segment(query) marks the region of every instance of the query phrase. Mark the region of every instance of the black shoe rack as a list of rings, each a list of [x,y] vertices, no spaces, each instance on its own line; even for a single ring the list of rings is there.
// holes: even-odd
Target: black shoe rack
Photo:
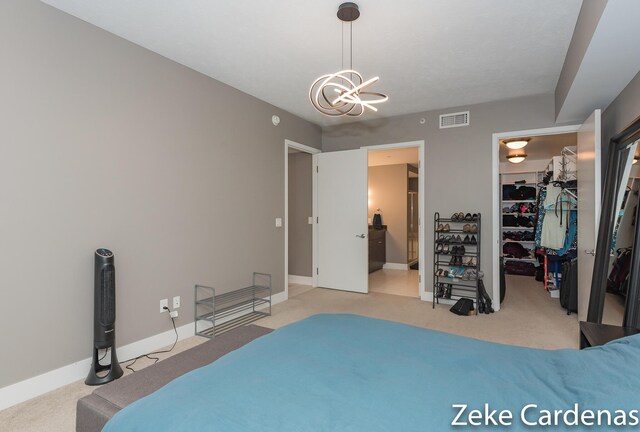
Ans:
[[[473,299],[475,312],[478,313],[479,294],[478,283],[482,276],[481,269],[481,213],[466,213],[460,218],[460,212],[443,218],[438,211],[434,215],[434,257],[433,280],[433,308],[442,300],[457,300],[461,298]]]

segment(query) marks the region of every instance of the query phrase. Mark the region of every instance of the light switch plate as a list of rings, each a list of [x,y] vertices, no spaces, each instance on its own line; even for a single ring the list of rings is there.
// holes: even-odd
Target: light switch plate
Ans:
[[[180,297],[181,296],[174,296],[173,299],[173,309],[175,309],[179,308],[181,304]]]
[[[311,225],[313,224],[313,217],[308,217],[308,224]]]
[[[278,227],[282,227],[282,218],[276,218],[275,221],[275,226]]]

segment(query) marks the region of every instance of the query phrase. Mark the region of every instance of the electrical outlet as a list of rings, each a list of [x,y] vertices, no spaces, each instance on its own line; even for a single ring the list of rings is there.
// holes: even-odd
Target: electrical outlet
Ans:
[[[167,311],[163,308],[165,307],[168,307],[168,299],[164,299],[160,300],[160,312],[162,313]]]
[[[173,309],[175,309],[179,308],[181,303],[180,302],[180,296],[174,296],[173,299]]]
[[[179,316],[179,312],[176,310],[174,310],[170,312],[170,317],[173,318],[177,318]]]

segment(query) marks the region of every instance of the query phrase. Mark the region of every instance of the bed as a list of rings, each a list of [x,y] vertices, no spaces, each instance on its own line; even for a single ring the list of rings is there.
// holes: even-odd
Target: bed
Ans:
[[[627,415],[627,423],[632,421],[633,411],[640,408],[640,336],[633,336],[582,351],[570,350],[547,351],[491,343],[395,323],[353,315],[316,315],[256,339],[210,364],[179,377],[157,391],[119,411],[105,426],[104,432],[161,431],[194,431],[198,430],[231,432],[264,431],[409,431],[450,430],[453,421],[468,421],[467,415],[472,409],[506,411],[514,414],[510,430],[529,429],[519,416],[526,406],[525,422],[539,421],[545,410],[576,410],[579,417],[584,410],[608,411],[613,415],[619,410]]]

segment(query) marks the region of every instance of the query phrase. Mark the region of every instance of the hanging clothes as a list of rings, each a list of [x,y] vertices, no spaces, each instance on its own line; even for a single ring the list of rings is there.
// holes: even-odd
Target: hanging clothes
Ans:
[[[550,184],[546,190],[546,197],[544,203],[545,211],[544,219],[542,224],[541,239],[540,243],[542,247],[553,249],[557,250],[563,248],[566,236],[566,225],[562,226],[562,209],[556,208],[556,203],[559,198],[562,191],[561,187]]]

